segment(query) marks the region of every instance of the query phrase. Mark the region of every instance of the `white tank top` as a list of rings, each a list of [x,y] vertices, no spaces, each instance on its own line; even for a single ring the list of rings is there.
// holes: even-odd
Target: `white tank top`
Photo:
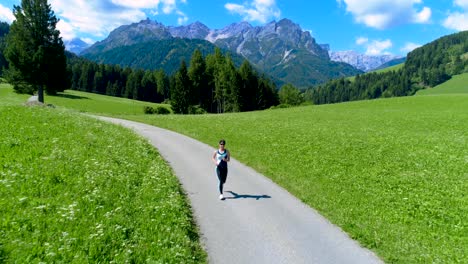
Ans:
[[[226,163],[221,165],[225,165],[227,168],[227,164],[224,160],[223,162],[223,158],[226,158],[227,156],[227,149],[225,149],[223,153],[220,153],[219,149],[216,154],[216,159],[218,167],[219,166],[221,162]]]

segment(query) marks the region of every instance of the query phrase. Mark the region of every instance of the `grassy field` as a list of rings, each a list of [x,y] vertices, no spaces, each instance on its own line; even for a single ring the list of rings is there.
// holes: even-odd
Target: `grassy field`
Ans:
[[[399,63],[401,64],[394,65],[386,68],[373,71],[373,72],[380,73],[390,71],[396,71],[402,68],[406,64],[404,63]]]
[[[464,94],[468,93],[468,73],[464,73],[464,74],[454,76],[448,81],[433,88],[430,88],[418,91],[415,95],[429,95],[452,94]]]
[[[12,94],[10,86],[2,85],[0,91],[0,263],[206,263],[206,254],[200,246],[196,227],[193,222],[189,205],[178,181],[169,167],[152,146],[129,130],[90,118],[62,108],[31,107],[19,106],[28,96]]]
[[[391,71],[396,71],[404,67],[404,63],[400,63],[402,64],[399,64],[382,69],[371,71],[368,73],[381,73]],[[345,78],[352,82],[354,82],[355,78],[355,76]],[[365,72],[364,74],[366,74]]]
[[[420,96],[293,108],[234,114],[191,116],[154,116],[129,114],[122,117],[168,128],[185,134],[214,146],[220,138],[227,138],[227,146],[235,158],[265,174],[304,202],[317,209],[332,222],[338,225],[363,245],[373,250],[388,263],[463,263],[468,257],[468,228],[466,218],[468,214],[468,169],[468,132],[468,93],[431,96]],[[77,96],[88,97],[86,93]],[[54,99],[46,96],[46,101]]]
[[[317,209],[332,222],[340,226],[363,245],[373,250],[388,263],[462,263],[468,259],[468,228],[466,218],[468,214],[468,150],[468,94],[463,95],[422,96],[295,108],[236,114],[195,116],[127,116],[127,118],[175,130],[214,146],[219,138],[227,138],[227,145],[234,157],[268,176],[304,202]]]
[[[51,96],[45,95],[45,104],[51,104],[58,107],[62,107],[75,110],[79,112],[87,112],[99,114],[112,115],[126,114],[135,115],[143,114],[143,110],[144,106],[149,106],[154,107],[159,106],[163,106],[170,109],[170,106],[146,102],[108,96],[71,90],[66,90],[66,91],[55,96]],[[0,98],[2,98],[2,104],[20,104],[26,101],[31,95],[19,95],[12,93],[12,89],[10,85],[6,84],[0,84]]]
[[[129,114],[136,115],[143,114],[143,107],[146,106],[152,106],[150,107],[160,106],[160,104],[139,101],[122,98],[118,98],[107,96],[70,90],[66,90],[64,93],[60,93],[56,96],[46,97],[46,102],[58,106],[62,106],[82,112],[87,112],[100,113],[108,115]],[[167,104],[165,107],[170,108]]]
[[[25,102],[30,96],[31,95],[20,94],[22,95],[13,93],[12,87],[10,85],[3,83],[0,82],[0,104],[1,106],[10,105],[17,105]]]

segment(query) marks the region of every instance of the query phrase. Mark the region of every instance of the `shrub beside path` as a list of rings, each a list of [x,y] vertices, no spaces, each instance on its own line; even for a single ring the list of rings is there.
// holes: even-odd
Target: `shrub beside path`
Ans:
[[[217,181],[211,156],[215,148],[174,132],[148,125],[131,121],[105,117],[98,118],[130,128],[150,141],[174,170],[190,200],[195,220],[200,228],[202,243],[208,253],[209,263],[383,263],[374,253],[364,248],[314,210],[304,204],[267,178],[232,158],[229,167],[228,179],[224,189],[226,200],[222,201],[218,200]]]

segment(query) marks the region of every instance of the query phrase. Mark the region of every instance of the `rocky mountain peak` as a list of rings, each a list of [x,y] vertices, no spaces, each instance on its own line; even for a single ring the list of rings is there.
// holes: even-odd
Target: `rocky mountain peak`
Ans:
[[[76,54],[78,54],[85,49],[90,46],[89,44],[78,38],[74,38],[74,39],[66,41],[64,41],[64,44],[67,50],[72,52]]]
[[[251,29],[252,27],[248,22],[244,21],[239,23],[234,23],[229,25],[222,29],[218,31],[219,34],[223,34],[233,36],[241,34]]]
[[[96,52],[101,52],[105,51],[121,46],[127,46],[132,45],[138,43],[145,42],[158,39],[168,39],[172,38],[172,36],[168,29],[162,24],[151,20],[148,18],[139,22],[121,26],[112,31],[106,39],[102,41],[96,43],[88,49],[84,50],[83,53]]]
[[[210,30],[207,26],[202,23],[198,21],[195,22],[186,26],[173,27],[169,27],[169,31],[173,37],[185,38],[194,39],[203,39],[209,34]]]
[[[363,54],[351,50],[349,51],[329,51],[330,57],[332,61],[342,62],[350,64],[356,68],[366,72],[373,70],[385,63],[395,59],[400,58],[400,57],[392,55],[375,55],[375,56]]]
[[[349,65],[331,62],[327,51],[317,44],[315,40],[308,31],[304,31],[299,25],[288,19],[282,19],[278,22],[273,21],[262,26],[253,26],[246,21],[231,24],[221,29],[210,29],[204,24],[197,22],[185,26],[167,27],[160,23],[147,19],[130,25],[122,26],[112,31],[108,38],[95,44],[81,54],[95,54],[104,52],[120,46],[128,46],[139,43],[168,39],[181,38],[206,40],[225,50],[229,50],[242,56],[247,59],[259,69],[274,75],[278,75],[282,81],[294,83],[299,86],[305,86],[326,80],[330,76],[342,76],[359,72]],[[320,66],[321,70],[310,70]]]

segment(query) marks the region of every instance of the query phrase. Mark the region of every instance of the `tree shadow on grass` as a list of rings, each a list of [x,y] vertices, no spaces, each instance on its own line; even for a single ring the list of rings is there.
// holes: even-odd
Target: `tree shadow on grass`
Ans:
[[[230,197],[225,197],[225,199],[239,199],[241,198],[246,199],[244,198],[251,199],[257,199],[255,200],[264,199],[268,199],[272,197],[268,195],[258,195],[240,194],[236,193],[232,191],[226,191],[234,196]]]
[[[59,97],[70,99],[90,99],[87,97],[74,95],[62,93],[57,93],[56,96]]]

